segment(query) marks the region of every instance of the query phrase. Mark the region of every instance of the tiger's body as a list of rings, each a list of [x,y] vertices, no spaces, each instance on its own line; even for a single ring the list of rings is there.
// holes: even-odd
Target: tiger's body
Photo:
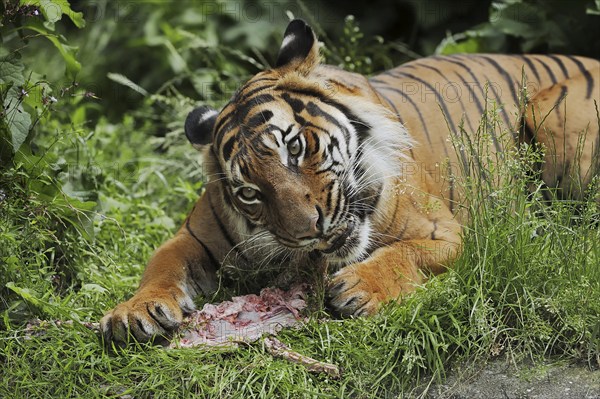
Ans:
[[[491,136],[490,154],[505,151],[505,143],[536,143],[545,145],[547,155],[542,178],[548,187],[562,189],[555,192],[560,196],[582,199],[584,189],[590,181],[594,170],[598,171],[599,154],[598,125],[594,101],[600,97],[600,62],[588,58],[562,55],[497,55],[475,54],[431,57],[408,63],[369,79],[374,88],[393,110],[418,144],[412,150],[411,156],[421,166],[414,173],[428,173],[435,177],[440,194],[447,199],[450,209],[454,211],[454,202],[458,196],[448,175],[457,174],[460,168],[468,169],[468,155],[454,147],[449,135],[459,135],[461,129],[471,134],[477,131],[483,115],[496,103],[500,128],[492,126],[486,130]],[[571,163],[579,146],[583,148],[577,171]],[[502,130],[513,137],[509,141],[496,134]],[[562,154],[570,154],[565,160]]]
[[[452,183],[457,164],[469,162],[465,153],[456,152],[448,137],[457,131],[475,132],[490,100],[502,106],[498,117],[516,142],[533,142],[548,145],[542,175],[547,186],[556,188],[565,196],[581,198],[586,184],[598,170],[599,133],[594,101],[599,101],[600,63],[595,60],[565,56],[511,56],[485,55],[434,57],[415,61],[369,79],[319,63],[318,46],[313,32],[303,21],[291,21],[284,38],[275,68],[259,73],[243,86],[220,112],[202,106],[192,112],[186,121],[186,136],[202,151],[211,179],[179,232],[157,250],[145,270],[137,293],[128,301],[117,306],[102,319],[101,326],[107,340],[125,342],[130,334],[144,341],[178,327],[184,313],[193,310],[193,296],[214,292],[218,286],[217,269],[230,266],[250,272],[256,268],[309,268],[320,262],[337,269],[328,287],[331,307],[346,315],[367,315],[376,312],[382,302],[398,299],[424,282],[428,274],[443,272],[460,252],[461,226],[455,214],[460,193]],[[579,162],[573,161],[582,130],[586,132]],[[505,152],[500,137],[492,137],[492,151]],[[529,85],[527,103],[519,101],[525,83]]]

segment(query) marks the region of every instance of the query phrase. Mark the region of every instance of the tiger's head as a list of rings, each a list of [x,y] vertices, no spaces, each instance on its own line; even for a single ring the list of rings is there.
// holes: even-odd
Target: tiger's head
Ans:
[[[312,29],[301,20],[293,20],[285,32],[275,67],[257,74],[238,90],[220,112],[205,106],[193,110],[186,119],[185,129],[188,139],[214,161],[216,182],[221,185],[224,205],[247,224],[249,233],[267,230],[279,244],[294,251],[319,251],[332,263],[340,265],[358,261],[372,250],[371,218],[379,206],[378,200],[388,181],[400,174],[402,156],[411,146],[410,138],[397,118],[381,101],[363,76],[320,64],[318,43]]]

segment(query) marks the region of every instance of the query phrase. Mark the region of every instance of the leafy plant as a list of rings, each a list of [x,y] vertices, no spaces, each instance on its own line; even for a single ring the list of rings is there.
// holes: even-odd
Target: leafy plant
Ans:
[[[435,53],[446,54],[462,52],[546,53],[550,52],[583,55],[597,57],[600,52],[600,44],[596,41],[590,42],[589,37],[600,37],[600,25],[598,21],[598,1],[591,5],[589,0],[581,0],[566,2],[559,0],[546,1],[532,0],[504,0],[492,2],[488,22],[476,26],[462,33],[458,33],[448,36],[438,47]]]

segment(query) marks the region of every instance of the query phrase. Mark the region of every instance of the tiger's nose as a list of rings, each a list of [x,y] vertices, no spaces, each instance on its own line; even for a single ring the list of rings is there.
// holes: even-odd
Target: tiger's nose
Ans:
[[[306,239],[315,238],[320,236],[323,230],[323,216],[321,208],[317,205],[315,208],[315,213],[310,218],[303,229],[299,229],[294,232],[294,238],[301,240],[302,239]]]

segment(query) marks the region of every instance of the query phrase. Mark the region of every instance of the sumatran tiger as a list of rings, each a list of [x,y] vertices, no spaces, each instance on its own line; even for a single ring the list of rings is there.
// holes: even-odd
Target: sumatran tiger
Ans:
[[[173,330],[194,307],[193,297],[210,294],[219,287],[219,268],[235,266],[247,271],[260,267],[308,269],[319,260],[335,271],[327,285],[330,307],[343,315],[373,315],[385,301],[398,300],[424,282],[428,275],[441,273],[451,266],[461,249],[461,221],[456,215],[458,191],[450,179],[439,179],[439,164],[459,165],[467,155],[453,149],[449,136],[459,130],[475,132],[490,100],[500,106],[498,117],[504,129],[514,135],[514,145],[526,142],[547,146],[540,172],[546,186],[565,198],[582,198],[593,175],[598,173],[600,139],[596,104],[599,100],[600,62],[588,58],[558,55],[462,55],[436,56],[413,61],[370,78],[320,63],[318,43],[312,29],[301,20],[292,21],[285,32],[275,67],[259,73],[242,86],[220,112],[204,105],[192,111],[185,122],[185,133],[193,145],[201,150],[211,178],[178,233],[160,247],[150,259],[135,295],[106,314],[100,324],[106,341],[125,342],[130,335],[143,342]],[[505,152],[500,138],[492,136],[491,151]],[[525,75],[531,89],[522,100]],[[581,159],[573,162],[577,151]]]

